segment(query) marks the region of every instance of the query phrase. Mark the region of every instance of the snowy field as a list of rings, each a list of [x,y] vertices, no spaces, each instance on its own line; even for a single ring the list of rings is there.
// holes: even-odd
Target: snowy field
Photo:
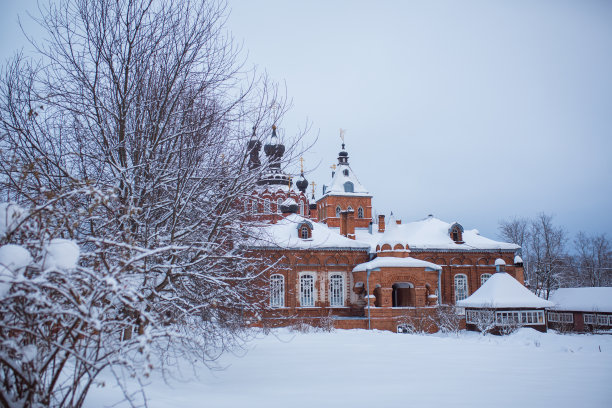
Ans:
[[[358,330],[303,334],[280,330],[254,341],[245,356],[227,355],[222,360],[225,370],[213,372],[203,368],[198,371],[198,379],[187,382],[172,381],[168,385],[157,373],[146,388],[150,407],[305,407],[461,407],[612,407],[612,335],[561,335],[554,333],[543,334],[530,329],[524,329],[507,337],[487,336],[466,332],[458,336],[396,334],[388,332]],[[122,397],[121,391],[108,385],[93,390],[86,407],[110,406]]]

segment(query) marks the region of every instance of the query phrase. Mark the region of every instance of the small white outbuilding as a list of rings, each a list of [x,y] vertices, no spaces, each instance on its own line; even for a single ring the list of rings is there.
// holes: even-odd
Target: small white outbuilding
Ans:
[[[524,326],[531,327],[540,331],[546,332],[546,320],[545,309],[553,307],[554,303],[538,297],[509,274],[500,270],[494,274],[476,291],[466,299],[457,302],[458,307],[465,308],[466,318],[466,326],[468,330],[499,332],[503,332],[505,328]]]

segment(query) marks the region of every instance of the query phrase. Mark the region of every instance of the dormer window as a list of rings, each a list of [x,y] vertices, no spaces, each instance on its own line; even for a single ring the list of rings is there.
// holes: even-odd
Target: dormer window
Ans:
[[[449,229],[449,233],[450,237],[455,243],[460,244],[464,243],[462,236],[462,234],[464,231],[463,227],[459,224],[457,223],[453,223]]]
[[[312,232],[313,226],[309,221],[305,221],[300,223],[299,223],[297,227],[298,233],[299,238],[304,239],[308,239],[312,238]]]
[[[347,192],[353,193],[354,191],[354,184],[352,182],[348,181],[344,183],[344,191]]]
[[[349,175],[349,171],[350,170],[347,169],[343,170],[343,172],[344,176],[348,176]]]

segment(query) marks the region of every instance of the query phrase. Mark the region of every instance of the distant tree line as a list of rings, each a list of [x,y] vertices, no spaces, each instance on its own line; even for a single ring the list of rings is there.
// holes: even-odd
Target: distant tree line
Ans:
[[[517,217],[499,222],[499,234],[503,239],[520,245],[522,249],[522,256],[524,263],[526,284],[539,295],[547,298],[552,290],[562,287],[587,287],[612,286],[612,252],[609,239],[605,234],[591,235],[581,232],[572,238],[563,227],[556,225],[553,221],[553,216],[545,213],[541,213],[533,218]]]

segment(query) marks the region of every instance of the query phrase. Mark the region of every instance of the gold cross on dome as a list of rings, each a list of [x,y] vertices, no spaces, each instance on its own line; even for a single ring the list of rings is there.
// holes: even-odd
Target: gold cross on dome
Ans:
[[[315,190],[316,183],[313,180],[311,183],[312,189],[312,193],[314,196]]]
[[[304,161],[303,157],[299,157],[301,158],[298,160],[300,160],[301,168],[301,173],[305,172],[304,171],[304,169],[303,165]]]
[[[292,178],[290,175],[288,178],[288,186],[289,190],[291,188],[291,184]]]
[[[336,165],[334,164],[331,166],[330,167],[331,169],[335,171],[336,169]]]

